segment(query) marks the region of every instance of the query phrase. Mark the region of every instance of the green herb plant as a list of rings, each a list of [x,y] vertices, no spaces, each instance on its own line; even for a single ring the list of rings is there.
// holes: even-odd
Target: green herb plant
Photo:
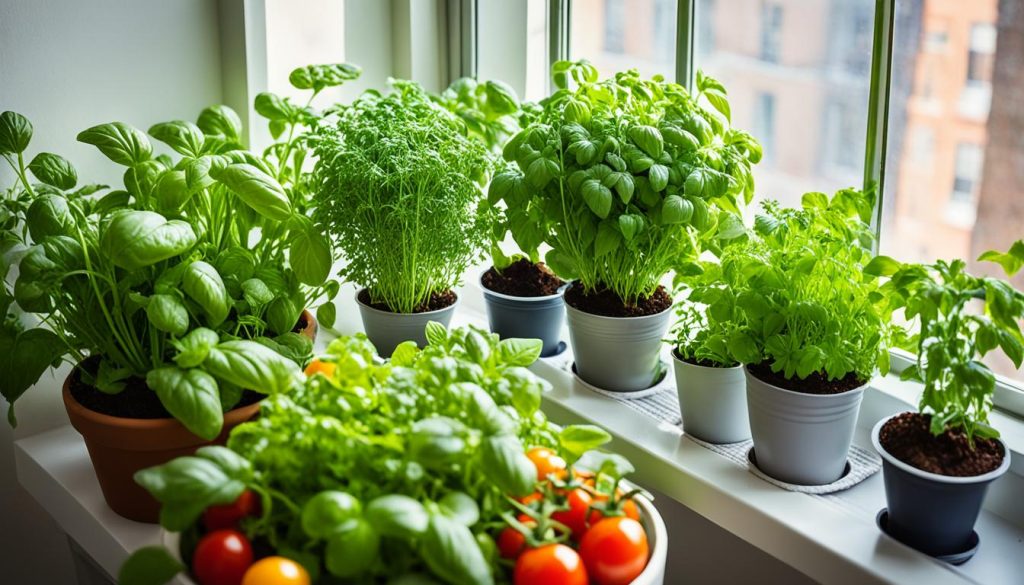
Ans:
[[[586,294],[609,288],[629,305],[654,293],[665,273],[697,257],[701,234],[742,230],[738,207],[753,196],[753,177],[749,167],[761,158],[761,147],[748,133],[729,126],[730,110],[724,86],[704,74],[698,75],[696,96],[659,76],[643,80],[635,69],[598,82],[596,69],[590,63],[561,61],[552,66],[556,92],[541,102],[536,119],[504,145],[503,157],[513,164],[496,174],[487,193],[491,203],[505,201],[511,233],[522,251],[536,261],[542,243],[551,246],[545,257],[548,265],[564,279],[577,279]],[[700,105],[702,97],[712,108]]]
[[[13,403],[51,366],[65,360],[78,365],[85,380],[102,392],[121,393],[131,378],[144,378],[168,412],[198,436],[209,439],[220,433],[224,412],[237,404],[245,388],[268,394],[286,391],[312,350],[311,341],[291,331],[303,309],[319,298],[333,298],[340,284],[327,278],[334,258],[328,241],[299,212],[307,198],[307,178],[295,169],[296,155],[280,165],[242,149],[240,118],[225,105],[203,109],[196,123],[177,121],[155,124],[147,134],[122,122],[97,125],[78,134],[79,141],[96,146],[111,161],[125,168],[122,190],[90,185],[76,189],[77,173],[69,161],[52,153],[38,153],[27,166],[23,159],[33,130],[27,119],[11,111],[0,114],[0,153],[13,169],[18,182],[7,190],[2,206],[4,274],[16,263],[19,272],[12,289],[5,281],[1,308],[5,317],[0,337],[0,360],[4,360],[0,391],[11,405],[9,420],[15,422]],[[155,154],[150,136],[166,144],[179,158]],[[40,324],[26,327],[24,313],[34,314]],[[333,66],[312,66],[311,71],[331,71]],[[333,311],[319,312],[322,318],[333,321]]]
[[[755,365],[767,363],[773,371],[793,381],[816,373],[831,381],[850,377],[865,384],[877,368],[884,373],[890,368],[888,346],[897,333],[891,325],[890,312],[879,300],[878,282],[862,272],[870,259],[873,234],[869,224],[875,201],[874,191],[864,192],[848,189],[837,192],[832,198],[817,192],[803,194],[801,209],[786,209],[771,201],[763,203],[763,213],[756,217],[751,238],[722,248],[721,273],[728,292],[703,301],[731,319],[738,308],[741,327],[730,332],[727,346],[734,362]]]
[[[731,343],[740,334],[745,323],[744,315],[737,302],[737,291],[728,285],[722,273],[721,265],[717,262],[706,261],[695,264],[688,274],[676,273],[677,297],[685,293],[685,299],[676,305],[677,320],[673,327],[673,345],[678,356],[684,360],[698,365],[714,367],[733,367],[738,363],[732,352]]]
[[[455,288],[465,268],[479,257],[488,240],[493,214],[479,186],[489,176],[491,163],[483,142],[467,137],[463,122],[437,104],[417,83],[395,80],[393,90],[385,96],[369,91],[350,105],[337,108],[337,120],[321,126],[317,136],[315,220],[345,254],[347,262],[340,275],[367,288],[372,303],[382,303],[396,313],[413,313],[435,294]]]
[[[922,382],[924,389],[919,405],[920,413],[929,415],[931,432],[938,435],[948,430],[962,431],[972,446],[976,437],[995,438],[1000,434],[987,423],[997,378],[981,360],[998,347],[1018,369],[1024,360],[1024,342],[1019,324],[1024,317],[1024,295],[1003,279],[971,276],[963,260],[939,261],[932,264],[904,264],[885,256],[877,256],[864,268],[869,275],[890,277],[879,291],[893,310],[902,309],[908,322],[920,327],[902,343],[904,348],[915,353],[917,361],[901,372],[901,379]],[[1024,267],[1024,239],[1014,243],[1006,253],[991,251],[982,254],[978,261],[998,262],[1010,277]]]
[[[260,419],[235,428],[226,448],[209,447],[164,465],[139,472],[137,478],[162,504],[161,523],[188,543],[198,537],[197,520],[207,506],[231,502],[247,488],[261,496],[262,514],[242,525],[249,538],[303,564],[318,583],[342,579],[371,583],[428,577],[430,582],[487,584],[507,581],[491,534],[505,526],[504,516],[517,513],[517,502],[509,496],[525,496],[537,489],[537,469],[523,451],[529,446],[548,446],[573,462],[611,438],[596,427],[554,427],[538,409],[547,383],[525,368],[540,355],[539,340],[498,339],[496,335],[471,327],[450,331],[433,322],[427,327],[428,346],[420,351],[411,341],[399,346],[388,364],[375,361],[375,350],[363,335],[335,339],[321,359],[333,365],[328,375],[316,374],[293,395],[268,398]],[[604,473],[630,469],[618,458],[600,465]],[[130,570],[142,570],[148,563],[139,560]]]

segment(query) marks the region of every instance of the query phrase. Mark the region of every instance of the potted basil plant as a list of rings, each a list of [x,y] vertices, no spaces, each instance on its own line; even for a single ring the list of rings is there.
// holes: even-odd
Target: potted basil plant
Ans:
[[[968,560],[978,545],[971,535],[988,486],[1009,469],[1010,452],[988,420],[996,383],[995,375],[981,360],[998,347],[1019,369],[1024,355],[1020,323],[1024,316],[1024,295],[1004,280],[971,276],[962,260],[940,261],[930,265],[904,264],[880,255],[865,268],[868,273],[890,278],[882,289],[893,308],[902,308],[907,321],[921,326],[906,348],[916,351],[916,362],[901,372],[901,379],[919,381],[924,387],[917,412],[903,412],[877,422],[871,440],[882,458],[887,505],[885,528],[888,534],[918,550],[959,563]],[[988,252],[979,259],[998,261],[1012,277],[1024,262],[1024,241],[1017,241],[1007,253]]]
[[[728,126],[729,109],[723,86],[709,77],[699,75],[697,96],[659,76],[643,80],[635,69],[598,82],[596,69],[588,62],[562,62],[552,66],[557,91],[541,102],[542,112],[504,147],[504,157],[515,165],[494,177],[490,192],[492,200],[503,199],[512,215],[513,234],[520,231],[523,251],[533,258],[542,242],[551,247],[545,256],[546,263],[559,277],[576,281],[564,292],[576,373],[587,382],[610,391],[631,392],[652,386],[661,374],[659,349],[670,320],[672,298],[659,282],[672,269],[697,256],[699,234],[715,230],[720,213],[735,213],[740,201],[749,200],[754,192],[750,164],[760,159],[760,148],[749,134]],[[716,110],[704,109],[696,100],[704,95]]]
[[[847,189],[829,197],[821,193],[804,194],[801,209],[784,209],[774,202],[765,202],[764,212],[755,219],[754,237],[745,243],[724,249],[721,269],[736,296],[744,327],[730,336],[731,353],[745,366],[749,418],[754,447],[755,464],[768,475],[793,484],[818,485],[836,481],[843,475],[864,389],[877,368],[887,372],[890,360],[887,345],[893,334],[888,312],[875,301],[879,284],[862,272],[868,262],[873,234],[868,224],[874,205],[874,193]]]
[[[483,293],[490,330],[505,338],[533,338],[542,340],[542,357],[558,353],[565,311],[562,296],[566,284],[544,264],[536,252],[539,233],[527,219],[528,210],[524,208],[495,209],[492,219],[490,250],[493,264],[480,275],[480,286]],[[514,90],[499,81],[478,82],[471,78],[460,78],[434,99],[463,121],[468,135],[482,142],[492,154],[499,156],[508,139],[532,118],[533,103],[522,108]],[[506,255],[501,247],[509,232],[520,249],[533,250],[533,255],[520,254]],[[493,181],[488,192],[489,203],[496,206],[501,199]]]
[[[223,442],[232,427],[256,415],[262,395],[287,392],[311,353],[316,321],[302,308],[337,293],[338,283],[326,280],[333,259],[328,242],[296,211],[302,198],[302,173],[290,163],[279,164],[241,149],[239,116],[224,106],[206,108],[195,123],[176,121],[154,125],[149,133],[181,156],[155,155],[148,135],[122,122],[104,124],[85,130],[77,137],[125,168],[123,190],[91,185],[77,188],[77,173],[69,161],[53,153],[38,153],[27,166],[24,157],[33,132],[28,120],[12,111],[0,114],[0,152],[18,178],[4,200],[4,250],[17,259],[18,274],[12,289],[5,278],[0,335],[4,363],[0,391],[11,405],[8,416],[15,423],[14,402],[49,368],[67,360],[75,366],[64,385],[63,397],[73,426],[82,433],[107,502],[115,512],[135,520],[156,521],[157,502],[131,480],[135,471],[190,452],[209,442]],[[28,327],[22,313],[32,314],[42,323]]]
[[[395,80],[393,90],[385,95],[369,91],[350,105],[336,107],[336,118],[320,126],[317,137],[315,221],[329,235],[348,260],[340,275],[365,287],[356,294],[365,330],[382,356],[389,356],[402,341],[412,340],[425,345],[424,326],[429,320],[448,324],[458,300],[454,290],[467,266],[480,256],[487,241],[493,211],[487,204],[480,185],[490,173],[491,161],[483,144],[467,136],[458,118],[435,102],[427,92],[413,82]]]
[[[702,262],[696,274],[675,277],[687,292],[686,299],[677,306],[678,319],[673,329],[674,339],[673,364],[684,432],[704,441],[717,444],[740,442],[751,438],[746,399],[746,382],[742,366],[733,355],[732,344],[734,336],[740,335],[744,320],[739,306],[744,300],[725,282],[720,263]]]

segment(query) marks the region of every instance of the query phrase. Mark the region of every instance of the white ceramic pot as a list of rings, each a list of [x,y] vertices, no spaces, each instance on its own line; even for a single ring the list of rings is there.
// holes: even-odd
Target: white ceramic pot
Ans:
[[[664,585],[668,547],[668,539],[667,530],[662,518],[652,503],[645,498],[639,496],[636,500],[641,516],[641,521],[646,531],[651,552],[646,569],[629,585]],[[179,534],[161,529],[161,542],[177,560],[181,561]],[[196,583],[185,574],[181,573],[172,581],[172,585],[196,585]]]
[[[745,378],[742,366],[726,367],[709,367],[693,364],[683,360],[673,351],[674,370],[684,432],[700,440],[716,444],[734,443],[749,439],[751,435],[748,415]]]

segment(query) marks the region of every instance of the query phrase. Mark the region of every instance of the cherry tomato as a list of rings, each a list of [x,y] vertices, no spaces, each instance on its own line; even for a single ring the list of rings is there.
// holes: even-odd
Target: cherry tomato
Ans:
[[[587,573],[595,585],[627,585],[642,573],[648,561],[649,548],[646,534],[641,524],[635,520],[624,517],[610,517],[602,520],[589,528],[582,538],[579,549]]]
[[[311,585],[311,580],[309,574],[303,566],[296,562],[280,556],[271,556],[256,562],[245,574],[240,585]]]
[[[639,511],[634,501],[632,499],[621,502],[621,511],[624,516],[633,520],[639,521],[640,516]],[[589,526],[592,526],[607,516],[602,510],[597,509],[592,509],[587,522]],[[603,502],[607,501],[607,496],[600,495],[594,497],[594,502]]]
[[[550,544],[525,551],[519,557],[515,565],[513,579],[514,585],[587,585],[588,581],[587,573],[579,554],[571,548],[563,544]]]
[[[240,532],[233,530],[217,530],[206,535],[199,541],[192,558],[192,572],[200,585],[240,585],[245,574],[253,562],[253,552],[248,539]]]
[[[501,557],[508,559],[517,559],[526,547],[526,540],[524,535],[515,528],[511,526],[507,526],[500,532],[497,542],[497,546]],[[525,514],[518,515],[518,521],[530,528],[534,528],[536,524],[534,520]]]
[[[233,503],[209,507],[203,514],[202,520],[205,527],[209,532],[226,529],[238,529],[242,518],[259,515],[260,501],[256,494],[247,488]]]
[[[306,367],[304,371],[305,375],[309,378],[311,378],[317,374],[321,374],[328,378],[332,377],[336,369],[336,364],[332,362],[327,362],[323,361],[318,358],[314,358]]]
[[[587,529],[587,525],[588,511],[594,498],[583,488],[574,488],[566,494],[566,504],[570,509],[552,513],[551,518],[556,521],[565,525],[571,530],[572,536],[575,540],[579,540],[583,535]]]
[[[543,494],[540,492],[534,492],[534,493],[515,499],[522,504],[528,506],[543,499]]]
[[[544,447],[534,447],[527,451],[526,455],[535,465],[537,469],[537,477],[538,481],[546,480],[551,474],[560,479],[565,479],[567,473],[566,469],[567,465],[564,459],[559,456],[551,449]]]

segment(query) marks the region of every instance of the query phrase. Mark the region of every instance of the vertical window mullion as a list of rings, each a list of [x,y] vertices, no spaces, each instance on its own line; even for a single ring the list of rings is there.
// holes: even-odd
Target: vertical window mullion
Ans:
[[[891,77],[894,26],[895,16],[895,0],[877,0],[875,13],[869,97],[865,147],[864,178],[864,189],[875,187],[877,195],[876,207],[872,222],[876,237],[875,246],[876,253],[879,245],[883,204]]]
[[[549,67],[559,60],[565,60],[570,58],[571,10],[571,0],[549,0],[548,17],[549,41],[548,57]],[[548,87],[549,93],[555,91],[550,75],[548,75]]]
[[[677,12],[676,49],[676,82],[692,90],[695,78],[695,59],[697,15],[697,6],[698,0],[679,0]]]

